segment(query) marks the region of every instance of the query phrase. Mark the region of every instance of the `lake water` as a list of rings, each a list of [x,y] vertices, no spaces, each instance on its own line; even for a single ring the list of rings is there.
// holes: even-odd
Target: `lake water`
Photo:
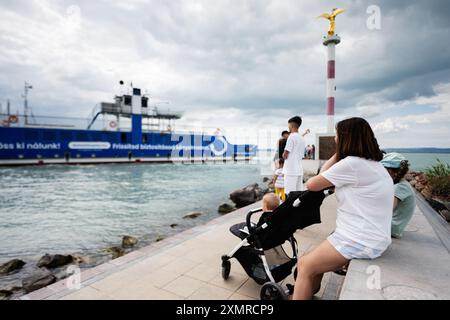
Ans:
[[[404,156],[410,161],[411,165],[411,170],[419,171],[423,171],[424,170],[428,167],[436,164],[437,160],[435,159],[439,159],[443,162],[450,164],[450,154],[439,154],[435,153],[431,154],[415,153],[403,153]]]
[[[152,242],[159,236],[167,236],[219,216],[216,209],[220,204],[226,202],[231,191],[252,183],[263,183],[258,164],[242,163],[232,164],[163,164],[153,165],[133,164],[73,166],[56,166],[5,168],[0,168],[0,262],[13,258],[35,258],[45,253],[65,253],[100,250],[106,247],[120,244],[122,235],[130,235],[138,237],[142,244]],[[204,214],[195,219],[182,219],[189,212],[200,212]],[[169,227],[175,223],[179,225],[174,228]]]

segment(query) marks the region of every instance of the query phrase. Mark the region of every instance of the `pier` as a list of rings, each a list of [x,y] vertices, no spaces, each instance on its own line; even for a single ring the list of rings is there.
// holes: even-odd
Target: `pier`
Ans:
[[[71,285],[69,278],[21,297],[22,300],[61,299],[153,299],[157,300],[188,299],[202,300],[225,299],[237,300],[248,299],[260,299],[260,286],[250,279],[237,261],[233,258],[229,280],[223,280],[221,274],[221,256],[231,250],[240,241],[228,231],[231,225],[244,221],[246,213],[252,208],[260,207],[260,201],[247,207],[242,208],[204,224],[185,231],[88,270],[81,272],[81,289],[69,289]],[[300,255],[317,245],[334,230],[336,201],[334,197],[328,197],[322,206],[322,223],[297,232],[295,237],[298,241]],[[329,272],[324,278],[321,291],[315,297],[326,299],[336,299],[344,277]],[[284,283],[294,283],[292,275],[285,279]]]
[[[227,252],[238,243],[238,239],[231,234],[228,229],[233,224],[244,221],[247,210],[261,206],[258,202],[148,246],[93,268],[81,272],[81,288],[71,288],[70,278],[61,281],[21,297],[22,300],[62,299],[77,300],[104,299],[133,299],[170,300],[178,299],[211,300],[232,300],[259,299],[260,286],[250,279],[237,261],[232,259],[230,279],[224,281],[221,276],[221,256]],[[371,299],[450,299],[450,254],[429,221],[428,208],[421,203],[415,210],[414,216],[401,239],[394,239],[390,247],[380,258],[373,260],[352,260],[345,278],[332,272],[325,274],[320,291],[313,298],[326,300]],[[335,228],[336,208],[337,202],[335,196],[328,196],[321,207],[322,223],[296,232],[295,236],[298,242],[300,256],[324,240]],[[295,283],[291,274],[283,283]]]

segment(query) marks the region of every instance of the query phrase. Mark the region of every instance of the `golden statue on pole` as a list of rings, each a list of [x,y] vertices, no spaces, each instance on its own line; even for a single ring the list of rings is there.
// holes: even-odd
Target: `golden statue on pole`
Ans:
[[[317,17],[317,18],[321,18],[321,17],[329,20],[330,22],[328,33],[328,36],[333,36],[335,33],[335,17],[339,14],[344,12],[345,11],[344,9],[334,8],[331,13],[332,14],[324,13]]]

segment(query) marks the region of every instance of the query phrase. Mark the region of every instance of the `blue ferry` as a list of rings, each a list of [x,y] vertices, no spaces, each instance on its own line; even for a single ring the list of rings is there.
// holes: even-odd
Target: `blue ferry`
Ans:
[[[135,163],[147,163],[180,162],[184,163],[216,161],[231,161],[248,160],[256,155],[257,145],[245,144],[231,144],[220,131],[213,134],[208,134],[201,132],[184,132],[173,130],[171,124],[182,116],[178,113],[160,113],[157,109],[149,107],[149,98],[141,93],[141,89],[132,87],[130,93],[116,96],[113,103],[103,102],[98,105],[85,129],[68,128],[64,126],[30,123],[27,98],[27,90],[32,87],[25,83],[24,116],[11,114],[9,110],[0,118],[0,166],[25,165],[63,164]],[[131,123],[131,129],[121,129],[121,122]],[[103,127],[99,129],[94,129],[100,120],[103,119]],[[163,120],[170,124],[162,130],[160,125]]]

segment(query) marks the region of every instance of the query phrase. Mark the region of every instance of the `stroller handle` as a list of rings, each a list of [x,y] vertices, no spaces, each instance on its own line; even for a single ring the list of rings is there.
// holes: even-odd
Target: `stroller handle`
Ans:
[[[246,224],[249,231],[250,231],[251,227],[251,216],[256,213],[262,211],[262,208],[255,208],[257,209],[253,209],[248,212],[246,218]]]

